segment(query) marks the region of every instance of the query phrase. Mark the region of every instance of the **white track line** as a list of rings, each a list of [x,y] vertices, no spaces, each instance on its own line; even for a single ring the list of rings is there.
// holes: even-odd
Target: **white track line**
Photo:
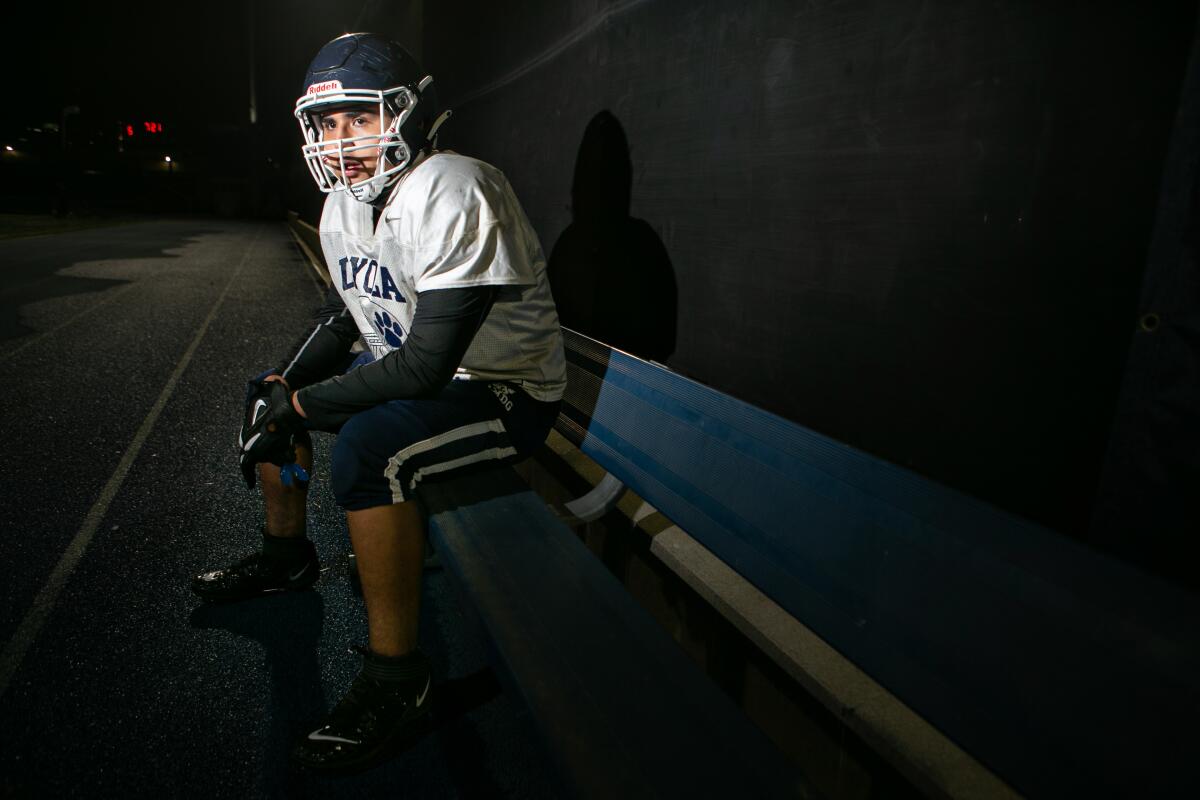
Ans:
[[[80,560],[160,415],[234,282],[245,264],[261,233],[259,229],[205,319],[124,453],[114,472],[100,493],[99,497],[86,516],[82,526],[67,547],[15,633],[0,655],[0,697],[6,692],[13,677],[54,607],[58,597]]]

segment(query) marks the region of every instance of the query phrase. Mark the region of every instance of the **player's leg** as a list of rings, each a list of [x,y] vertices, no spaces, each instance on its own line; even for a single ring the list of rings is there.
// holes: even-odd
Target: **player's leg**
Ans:
[[[430,718],[432,675],[428,659],[417,647],[417,636],[425,533],[423,516],[414,501],[346,511],[368,618],[369,648],[358,648],[363,657],[363,667],[346,694],[325,719],[294,746],[293,757],[303,765],[323,769],[347,770],[366,767],[405,747],[427,731]]]
[[[556,405],[536,403],[508,385],[455,382],[436,397],[391,402],[358,414],[342,428],[333,452],[332,480],[335,496],[346,512],[368,616],[369,649],[363,649],[364,666],[347,693],[322,724],[297,743],[292,757],[308,766],[331,769],[361,768],[380,760],[423,732],[431,701],[431,676],[427,660],[417,646],[425,524],[412,495],[423,480],[525,455],[544,440],[556,412]]]
[[[313,586],[320,574],[320,565],[314,545],[306,536],[306,511],[308,483],[295,480],[284,481],[279,467],[268,463],[258,464],[258,484],[263,492],[265,517],[260,548],[229,566],[197,575],[192,582],[193,591],[206,601],[215,602],[244,600],[285,591],[303,590]],[[307,474],[312,475],[312,444],[310,435],[306,432],[296,437],[296,462]]]
[[[273,537],[287,538],[302,537],[306,535],[306,520],[308,483],[292,480],[284,483],[281,468],[269,463],[262,463],[258,465],[258,477],[264,501],[265,521],[264,532]],[[297,465],[311,476],[313,464],[311,436],[305,432],[296,436],[295,447]]]
[[[322,722],[295,745],[292,757],[308,767],[342,770],[365,767],[387,756],[425,731],[430,705],[431,674],[427,657],[416,647],[424,555],[425,523],[417,503],[392,491],[387,474],[393,454],[437,434],[441,422],[422,419],[422,413],[376,407],[353,417],[340,431],[332,453],[332,482],[335,497],[345,512],[368,618],[368,647],[359,649],[364,658],[362,669],[346,694]]]
[[[420,510],[413,501],[347,511],[347,520],[367,612],[369,647],[373,653],[390,657],[404,656],[416,649],[425,535],[425,523]]]

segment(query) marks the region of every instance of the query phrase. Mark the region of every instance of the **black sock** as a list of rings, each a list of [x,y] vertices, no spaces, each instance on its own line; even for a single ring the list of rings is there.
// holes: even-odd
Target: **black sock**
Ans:
[[[382,683],[398,683],[419,680],[423,683],[430,671],[428,659],[420,650],[414,650],[408,654],[396,657],[382,656],[368,650],[364,652],[363,674]]]
[[[276,561],[292,562],[305,560],[311,551],[312,546],[310,541],[305,536],[293,537],[279,537],[268,534],[264,528],[262,551],[266,558]]]

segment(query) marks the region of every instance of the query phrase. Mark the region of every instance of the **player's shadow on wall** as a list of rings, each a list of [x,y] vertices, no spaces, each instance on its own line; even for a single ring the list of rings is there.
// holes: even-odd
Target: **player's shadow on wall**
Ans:
[[[586,127],[576,161],[572,191],[572,221],[557,240],[549,257],[548,274],[562,325],[643,358],[663,362],[674,352],[676,340],[677,290],[673,268],[663,243],[647,222],[629,216],[632,169],[627,138],[616,116],[606,110],[597,113]]]

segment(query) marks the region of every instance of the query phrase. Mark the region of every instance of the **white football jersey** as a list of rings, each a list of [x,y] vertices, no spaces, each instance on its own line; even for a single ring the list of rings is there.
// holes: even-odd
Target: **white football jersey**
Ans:
[[[432,154],[412,169],[394,188],[376,226],[372,222],[372,207],[340,191],[328,195],[320,223],[321,245],[334,283],[376,359],[403,345],[413,321],[418,291],[490,285],[501,286],[492,308],[465,355],[454,379],[516,382],[533,397],[544,402],[561,398],[565,384],[565,362],[558,318],[548,283],[543,250],[503,173],[484,162],[449,152]]]

